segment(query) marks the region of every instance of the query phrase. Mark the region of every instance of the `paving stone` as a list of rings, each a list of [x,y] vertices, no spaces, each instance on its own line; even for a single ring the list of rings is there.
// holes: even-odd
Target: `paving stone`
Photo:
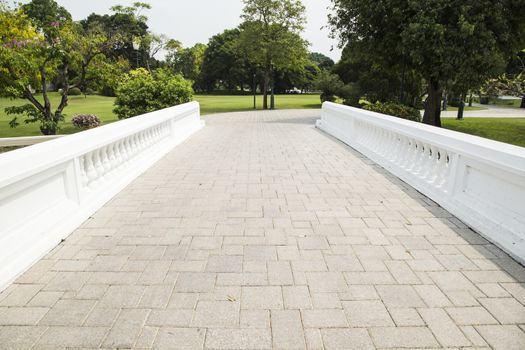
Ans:
[[[470,342],[443,309],[435,308],[428,309],[420,309],[418,310],[421,316],[428,326],[438,341],[445,347],[458,347],[471,346]]]
[[[321,329],[322,337],[326,350],[341,350],[345,349],[354,350],[352,349],[358,350],[375,349],[371,339],[368,333],[365,329]]]
[[[338,272],[307,272],[306,275],[311,292],[345,292],[348,287],[342,273]]]
[[[206,267],[206,271],[211,272],[242,272],[243,259],[242,256],[210,256],[207,263]]]
[[[413,308],[393,308],[388,310],[396,325],[400,327],[407,326],[424,326],[425,322],[421,318],[418,312]]]
[[[97,348],[102,342],[108,330],[107,328],[99,327],[49,327],[37,343],[38,346],[51,346],[54,348],[66,347],[75,348],[73,347],[82,348]]]
[[[0,328],[0,348],[6,350],[12,350],[27,349],[31,348],[40,337],[44,333],[47,328],[46,327],[26,326],[4,326]]]
[[[216,278],[215,274],[211,273],[180,273],[177,279],[174,290],[176,292],[211,292],[214,288]]]
[[[438,343],[428,328],[424,327],[381,327],[377,328],[371,328],[370,333],[374,343],[377,348],[436,348],[440,347]]]
[[[389,285],[387,286],[381,285],[376,287],[377,291],[385,304],[389,308],[417,307],[424,307],[425,305],[421,299],[412,286],[398,285]]]
[[[161,328],[159,331],[153,347],[155,349],[171,349],[192,350],[203,349],[204,342],[206,331],[205,329],[195,328]]]
[[[150,326],[165,327],[188,327],[190,324],[194,314],[194,310],[182,309],[168,309],[166,310],[152,310],[146,322],[146,324]]]
[[[273,349],[305,349],[306,346],[300,314],[298,310],[271,310],[271,324],[273,344]]]
[[[240,328],[270,328],[270,312],[267,310],[241,310],[240,315]]]
[[[144,308],[165,308],[168,303],[172,293],[173,287],[172,285],[154,285],[150,286],[146,286],[145,290],[141,299],[139,303],[139,307]]]
[[[512,325],[486,325],[474,327],[494,350],[521,350],[525,348],[525,334],[519,327]]]
[[[156,327],[143,327],[141,332],[138,338],[135,343],[134,348],[139,349],[148,349],[152,348],[156,337],[158,332],[158,328]]]
[[[285,309],[308,309],[312,308],[312,304],[308,287],[306,286],[283,286],[282,290],[284,305]]]
[[[286,111],[282,110],[206,116],[208,126],[169,153],[122,191],[0,295],[0,348],[64,349],[105,347],[190,349],[251,348],[366,349],[427,348],[451,347],[508,349],[524,347],[525,269],[442,208],[360,154],[312,127],[320,111]]]
[[[350,327],[366,327],[395,326],[387,310],[381,301],[346,301],[342,302],[348,321]]]
[[[461,325],[479,325],[494,324],[498,324],[498,322],[485,308],[481,307],[453,307],[449,308],[446,308],[447,313],[452,317],[456,324]]]
[[[199,297],[198,293],[172,293],[170,300],[168,304],[168,308],[181,309],[194,309]]]
[[[513,298],[480,298],[479,301],[483,306],[503,324],[516,324],[525,323],[525,307]]]
[[[40,325],[61,326],[81,326],[95,305],[96,301],[88,300],[59,300],[56,304],[40,321]]]
[[[319,309],[341,309],[342,307],[341,301],[337,293],[312,293],[312,303],[314,308]]]
[[[137,306],[144,292],[145,288],[144,286],[110,286],[106,293],[100,300],[100,305],[113,308],[120,307],[126,307],[128,308]]]
[[[42,307],[50,307],[54,305],[62,296],[65,292],[53,292],[41,291],[35,295],[27,304],[27,306]]]
[[[317,310],[301,310],[303,322],[305,328],[326,328],[343,327],[347,327],[348,323],[343,310],[337,309],[329,309],[321,310],[315,309]]]
[[[443,307],[452,306],[452,304],[448,298],[434,285],[417,285],[413,287],[429,308],[430,307]]]
[[[241,309],[283,309],[283,299],[282,294],[281,287],[242,287]]]
[[[294,283],[292,272],[289,262],[281,261],[271,261],[267,263],[268,269],[268,283],[271,285],[282,285],[280,286],[289,285],[293,285]]]
[[[120,309],[113,308],[109,308],[103,307],[105,308],[94,308],[89,315],[83,324],[87,326],[100,327],[108,327],[112,326],[120,312]]]
[[[147,317],[150,311],[142,309],[123,309],[119,315],[115,323],[101,346],[109,348],[131,348],[135,343],[142,332],[142,328]]]
[[[49,308],[41,307],[2,307],[0,310],[0,326],[27,326],[36,325],[49,310]]]
[[[9,294],[4,298],[0,302],[0,307],[7,306],[24,306],[29,303],[31,299],[37,295],[41,289],[42,289],[43,285],[36,284],[17,284]]]
[[[210,329],[207,333],[205,346],[208,349],[272,349],[272,343],[270,329],[248,329]]]
[[[191,327],[218,328],[231,328],[239,326],[240,308],[239,302],[223,301],[199,301],[195,313],[194,317],[191,323]]]

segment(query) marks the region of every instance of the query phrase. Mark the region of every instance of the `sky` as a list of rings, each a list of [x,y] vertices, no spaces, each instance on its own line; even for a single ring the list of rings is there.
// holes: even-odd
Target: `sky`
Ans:
[[[206,43],[210,37],[226,29],[235,27],[239,24],[243,5],[241,0],[144,0],[152,5],[152,9],[145,13],[149,18],[148,25],[155,34],[165,34],[169,37],[181,41],[185,47],[192,46],[197,42]],[[340,58],[341,52],[337,47],[337,42],[328,38],[329,30],[320,28],[327,25],[328,8],[331,2],[330,0],[302,0],[307,10],[307,25],[303,37],[311,43],[310,51],[320,52],[330,57],[336,61]],[[66,8],[72,15],[74,20],[84,19],[92,12],[101,14],[109,12],[109,8],[116,4],[129,5],[138,0],[57,0],[57,2]]]

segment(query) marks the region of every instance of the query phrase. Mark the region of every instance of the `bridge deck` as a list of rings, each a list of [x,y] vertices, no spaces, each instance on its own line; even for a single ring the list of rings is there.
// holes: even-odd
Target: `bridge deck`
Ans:
[[[346,146],[312,127],[320,111],[278,111],[229,114],[206,117],[208,126],[165,157],[112,200],[66,240],[24,274],[0,296],[0,348],[118,348],[225,349],[360,349],[468,347],[476,348],[525,349],[525,269],[430,200]]]

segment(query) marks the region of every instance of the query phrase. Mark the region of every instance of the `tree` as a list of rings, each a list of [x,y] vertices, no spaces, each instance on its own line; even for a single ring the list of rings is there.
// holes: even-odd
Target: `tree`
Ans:
[[[174,49],[171,49],[174,45],[170,45],[170,49],[168,53],[166,59],[168,66],[172,69],[174,73],[179,73],[186,79],[193,81],[195,90],[202,90],[201,85],[201,74],[206,48],[206,44],[198,43],[190,48],[183,48],[180,46],[175,45]]]
[[[334,13],[329,19],[334,35],[338,35],[341,45],[359,43],[370,57],[375,57],[374,61],[386,66],[399,65],[403,61],[408,68],[417,70],[426,81],[428,95],[425,106],[424,123],[441,126],[440,116],[443,87],[448,81],[456,81],[466,71],[472,84],[479,85],[491,75],[496,65],[522,45],[525,37],[524,0],[503,0],[495,2],[488,0],[433,0],[429,1],[389,0],[378,1],[358,0],[332,0],[334,5]]]
[[[209,91],[219,86],[232,91],[238,86],[243,88],[244,83],[250,83],[252,79],[252,74],[256,73],[245,56],[239,48],[239,42],[241,31],[238,27],[234,29],[228,29],[212,37],[209,41],[205,51],[202,66],[201,79],[205,87]]]
[[[87,28],[99,27],[106,37],[114,45],[103,51],[104,55],[114,61],[124,58],[134,65],[136,69],[143,64],[148,65],[150,57],[149,52],[150,46],[144,45],[148,42],[147,37],[149,34],[147,22],[147,18],[142,12],[152,7],[145,3],[136,2],[132,6],[128,7],[118,5],[111,8],[114,14],[106,15],[91,14],[85,20],[79,21],[86,31]],[[141,44],[138,50],[133,49],[133,41],[138,38]]]
[[[336,96],[339,95],[344,85],[343,83],[337,75],[326,71],[321,71],[316,80],[314,84],[315,88],[323,93],[320,95],[321,102],[336,102]]]
[[[399,102],[417,108],[421,108],[421,99],[424,94],[423,91],[422,77],[416,70],[405,66],[402,61],[397,64],[383,64],[381,60],[376,60],[374,56],[369,55],[367,50],[362,47],[361,43],[350,43],[344,48],[341,59],[334,67],[333,71],[340,76],[344,84],[355,83],[359,85],[364,96],[370,103],[381,102]]]
[[[333,68],[335,64],[333,60],[325,55],[321,53],[315,52],[311,52],[308,56],[310,60],[311,61],[315,63],[321,70],[326,70],[331,71]]]
[[[132,70],[124,78],[117,89],[114,111],[120,119],[128,118],[191,101],[193,93],[190,82],[184,79],[179,75],[173,75],[168,71],[161,69],[150,72],[144,69]]]
[[[0,91],[3,95],[15,98],[24,98],[31,103],[24,105],[5,108],[7,113],[15,116],[9,124],[13,127],[19,126],[18,115],[26,115],[25,123],[40,122],[40,129],[42,133],[47,135],[56,134],[59,128],[59,122],[63,120],[63,111],[68,102],[69,84],[69,67],[77,57],[71,48],[76,40],[72,26],[64,9],[51,0],[36,0],[16,10],[0,9],[0,28],[2,28],[0,52]],[[57,107],[53,112],[48,93],[49,83],[58,78],[63,86],[63,94]],[[43,103],[37,99],[33,88],[39,88],[42,95]],[[65,18],[66,22],[59,22]]]
[[[270,83],[276,70],[291,68],[305,63],[307,56],[307,42],[301,38],[299,34],[303,29],[305,22],[305,9],[300,0],[243,0],[244,6],[242,18],[244,22],[241,26],[240,48],[246,54],[249,60],[262,72],[263,80],[263,108],[268,109],[267,96]]]

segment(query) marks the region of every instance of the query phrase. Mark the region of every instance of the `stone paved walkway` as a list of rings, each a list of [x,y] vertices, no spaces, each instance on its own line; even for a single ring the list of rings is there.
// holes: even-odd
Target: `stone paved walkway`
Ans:
[[[205,118],[209,125],[145,173],[0,295],[0,349],[120,348],[201,349],[324,349],[465,348],[525,349],[525,269],[464,225],[443,209],[348,147],[312,127],[318,110],[218,115]]]

